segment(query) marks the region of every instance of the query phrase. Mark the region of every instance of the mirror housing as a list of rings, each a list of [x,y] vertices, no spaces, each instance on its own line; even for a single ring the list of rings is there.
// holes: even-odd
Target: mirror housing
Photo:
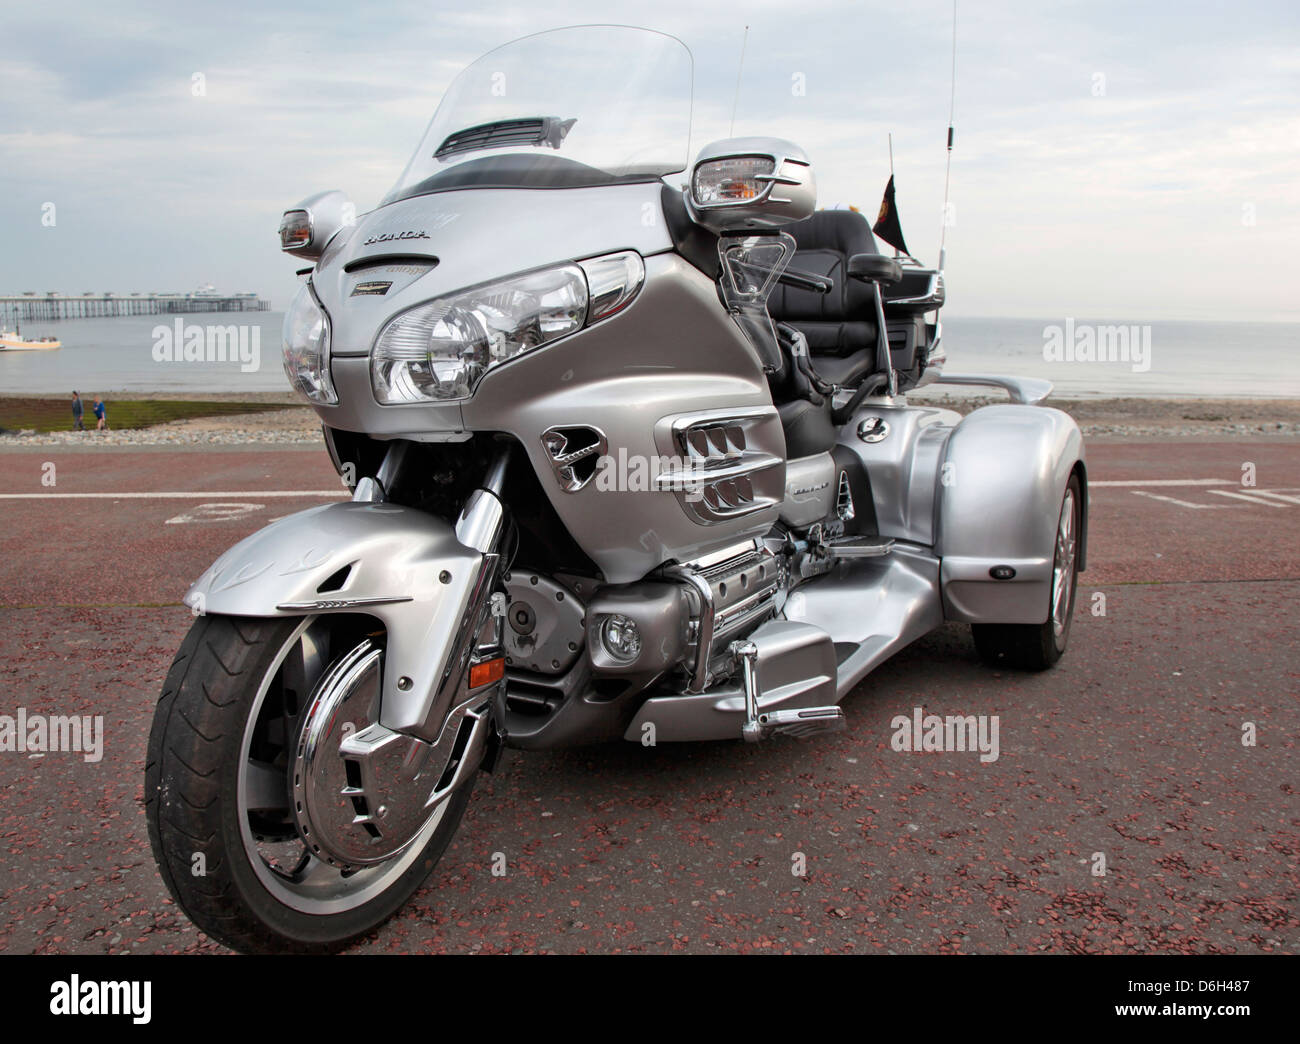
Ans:
[[[340,190],[331,190],[310,196],[283,213],[279,231],[282,251],[292,255],[313,260],[319,259],[331,239],[341,230],[356,223],[356,207]]]
[[[722,139],[705,146],[696,157],[685,194],[692,217],[696,222],[717,232],[757,230],[774,228],[809,217],[816,207],[816,187],[812,166],[803,150],[789,141],[764,137]]]

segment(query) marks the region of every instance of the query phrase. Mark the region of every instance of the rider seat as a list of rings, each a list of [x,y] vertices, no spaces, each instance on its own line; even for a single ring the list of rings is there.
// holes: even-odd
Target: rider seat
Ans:
[[[868,221],[861,213],[849,210],[822,210],[786,227],[798,245],[790,264],[792,269],[829,277],[835,285],[828,295],[779,283],[771,293],[767,307],[774,320],[791,324],[804,334],[817,372],[827,382],[851,389],[877,369],[877,322],[872,282],[849,276],[849,259],[857,255],[880,253]],[[891,318],[887,329],[895,370],[911,370],[916,343],[901,321],[897,331]]]

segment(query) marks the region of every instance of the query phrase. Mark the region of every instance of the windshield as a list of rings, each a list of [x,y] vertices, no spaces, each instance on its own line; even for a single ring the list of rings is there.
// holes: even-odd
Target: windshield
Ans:
[[[582,26],[539,33],[499,47],[471,64],[450,84],[414,156],[385,202],[454,187],[575,187],[655,178],[685,170],[689,160],[693,65],[690,50],[677,38],[649,30],[619,26]]]

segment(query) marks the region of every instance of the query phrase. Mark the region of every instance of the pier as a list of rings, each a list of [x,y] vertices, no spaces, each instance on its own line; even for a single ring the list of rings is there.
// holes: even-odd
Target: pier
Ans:
[[[270,310],[269,302],[249,292],[230,295],[197,294],[98,294],[68,295],[57,293],[25,293],[12,296],[0,296],[0,319],[11,323],[22,322],[164,314],[185,314],[211,312],[261,312]]]

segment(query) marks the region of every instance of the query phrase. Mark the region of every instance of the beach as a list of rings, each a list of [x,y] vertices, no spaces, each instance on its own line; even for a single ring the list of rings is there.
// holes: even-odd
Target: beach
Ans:
[[[320,443],[322,427],[315,413],[289,392],[245,392],[241,393],[183,393],[170,395],[170,399],[202,403],[247,403],[264,411],[195,417],[139,428],[112,428],[104,432],[94,431],[91,417],[87,432],[14,430],[5,423],[5,403],[19,397],[0,394],[0,449],[30,446],[62,446],[97,447],[158,445],[181,446]],[[1067,412],[1077,420],[1086,438],[1300,436],[1300,399],[1258,399],[1050,398],[1046,404]],[[911,403],[939,406],[965,414],[980,406],[1007,401],[1004,395],[950,396],[929,388],[908,397]],[[114,402],[146,402],[156,397],[146,393],[121,393],[106,398],[111,426]],[[61,397],[42,397],[70,410],[67,401]],[[266,409],[278,405],[284,409]]]

